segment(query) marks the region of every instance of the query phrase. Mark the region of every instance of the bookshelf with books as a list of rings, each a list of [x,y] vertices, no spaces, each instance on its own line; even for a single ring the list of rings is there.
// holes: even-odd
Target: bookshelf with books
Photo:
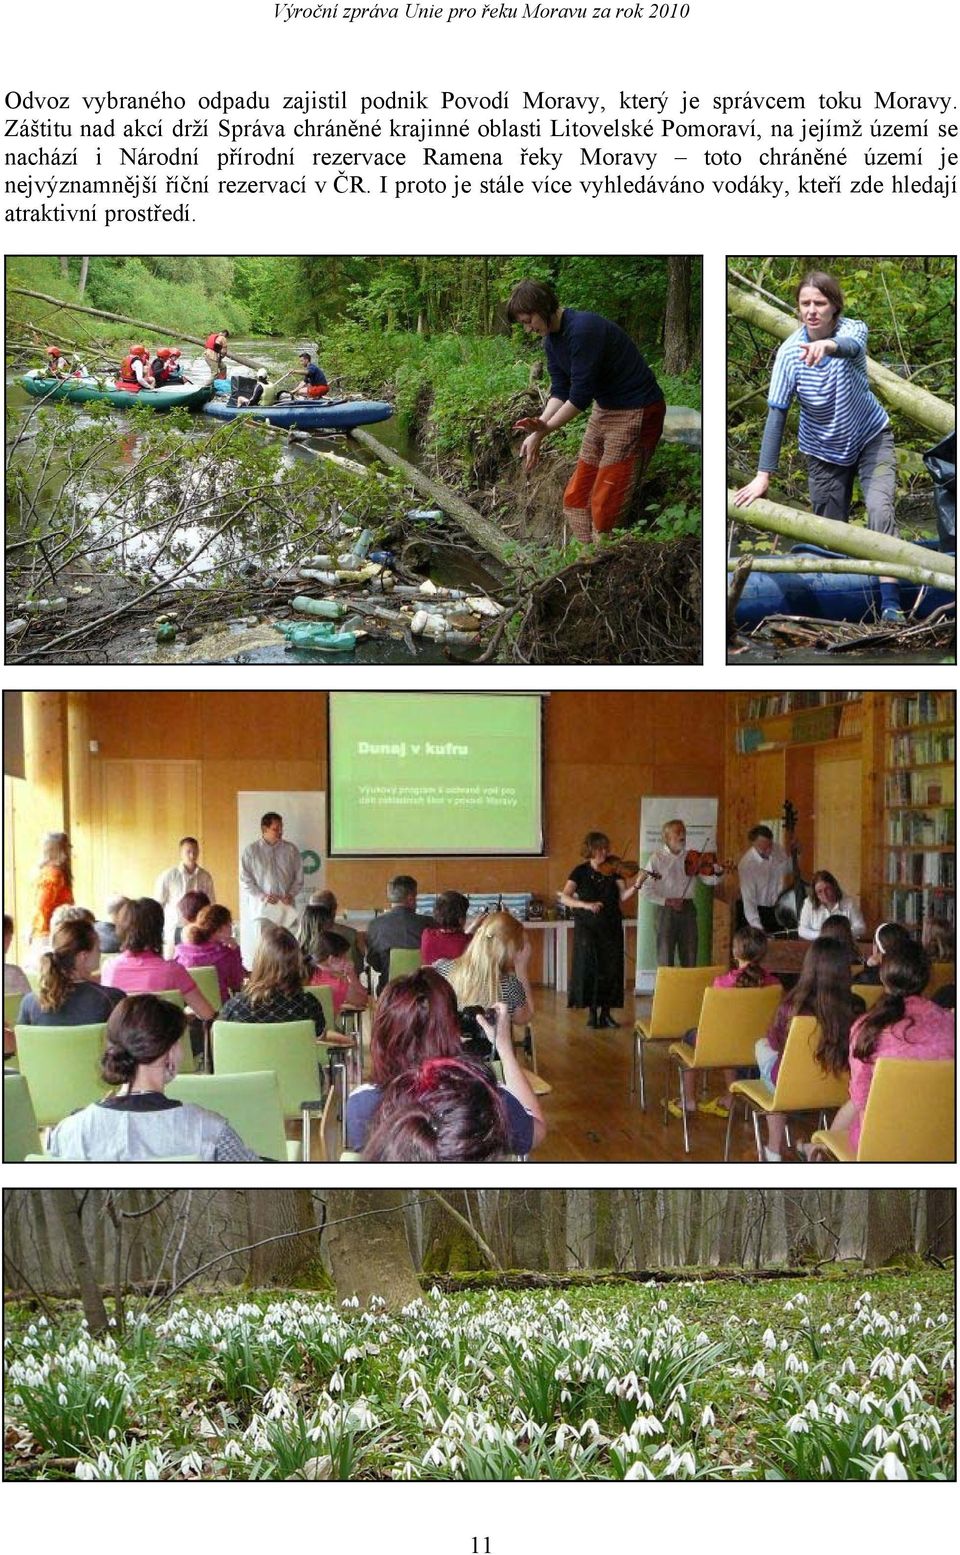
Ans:
[[[926,917],[939,917],[955,924],[956,879],[955,698],[952,692],[922,692],[887,694],[882,749],[881,833],[882,843],[881,910],[885,917],[919,927]]]

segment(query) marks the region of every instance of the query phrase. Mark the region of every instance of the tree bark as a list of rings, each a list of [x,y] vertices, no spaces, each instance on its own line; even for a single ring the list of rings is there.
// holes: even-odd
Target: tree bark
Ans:
[[[876,1268],[893,1261],[899,1256],[914,1253],[914,1244],[909,1189],[894,1190],[871,1190],[868,1194],[864,1263],[869,1268]]]
[[[689,367],[691,350],[690,325],[691,260],[689,256],[667,256],[667,288],[664,323],[664,373],[681,376]]]
[[[955,575],[939,571],[935,566],[919,567],[900,563],[872,561],[858,558],[825,558],[803,555],[780,557],[750,556],[751,572],[789,575],[825,573],[893,577],[921,586],[926,585],[949,591],[955,591],[956,583]],[[741,556],[728,559],[727,572],[734,572],[745,559]],[[750,508],[737,510],[741,514],[752,512]]]
[[[894,537],[784,506],[759,497],[747,507],[737,507],[733,500],[734,493],[729,491],[727,517],[733,522],[789,536],[794,539],[816,544],[847,556],[911,567],[926,572],[931,572],[931,551]],[[955,588],[956,558],[943,553],[933,553],[936,571],[939,576],[952,581],[945,586]]]
[[[337,1295],[340,1300],[356,1297],[364,1307],[374,1295],[381,1297],[391,1309],[401,1307],[419,1298],[422,1293],[409,1251],[403,1212],[403,1194],[398,1190],[334,1190],[326,1195],[328,1222],[323,1235],[323,1244],[328,1255]]]
[[[945,1260],[955,1257],[956,1246],[955,1229],[956,1197],[954,1190],[942,1188],[927,1188],[924,1192],[926,1220],[925,1239],[925,1251],[932,1256]]]
[[[319,1285],[319,1227],[316,1236],[292,1236],[283,1241],[273,1242],[251,1249],[247,1283],[256,1289],[271,1285],[288,1286],[304,1283]],[[249,1235],[247,1239],[250,1243],[284,1232],[305,1231],[317,1222],[309,1189],[282,1190],[265,1189],[246,1193]]]
[[[80,271],[78,282],[78,294],[82,298],[85,293],[89,267],[89,256],[82,256]]]
[[[142,331],[205,346],[205,339],[170,327],[71,302],[45,294],[18,287],[9,287],[9,293],[22,295],[53,304],[57,307],[112,321],[126,323]],[[228,350],[229,359],[258,370],[263,364]]]
[[[94,1273],[81,1221],[82,1201],[74,1189],[44,1189],[61,1226],[80,1291],[84,1314],[90,1331],[96,1335],[107,1330],[109,1322],[102,1294]]]
[[[954,407],[925,390],[901,378],[895,373],[868,357],[867,372],[871,386],[885,403],[941,437],[954,430],[956,417]],[[792,316],[779,311],[757,297],[751,297],[735,286],[727,285],[728,310],[735,316],[758,327],[779,340],[784,340],[797,329],[797,322]]]
[[[400,471],[414,489],[430,499],[471,536],[482,549],[497,560],[502,567],[512,571],[523,559],[522,549],[494,524],[439,482],[427,476],[362,428],[352,428],[348,435],[391,467]]]

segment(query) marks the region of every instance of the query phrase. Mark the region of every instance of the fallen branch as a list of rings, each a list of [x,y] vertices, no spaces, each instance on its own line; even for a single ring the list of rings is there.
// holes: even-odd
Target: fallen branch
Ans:
[[[789,508],[759,497],[747,507],[736,506],[732,489],[728,494],[727,517],[732,522],[785,535],[797,540],[815,544],[842,555],[903,565],[930,571],[931,553],[922,547],[884,534]],[[956,559],[944,553],[936,553],[937,571],[949,575],[955,580]]]
[[[784,574],[812,574],[821,573],[863,575],[894,578],[921,586],[930,586],[949,591],[955,591],[955,574],[942,572],[931,567],[925,569],[892,562],[879,562],[856,558],[838,558],[791,555],[777,558],[750,556],[752,570],[757,573]],[[728,560],[727,570],[732,573],[743,560],[743,556]]]
[[[10,292],[46,302],[58,308],[65,308],[72,311],[130,325],[141,331],[189,342],[205,348],[206,342],[204,337],[195,336],[184,331],[75,303],[49,295],[17,287],[9,287]],[[263,364],[228,350],[228,358],[259,371]]]

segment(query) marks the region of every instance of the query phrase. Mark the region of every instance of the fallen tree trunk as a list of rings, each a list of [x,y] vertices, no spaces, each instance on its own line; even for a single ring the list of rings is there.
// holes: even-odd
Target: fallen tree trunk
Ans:
[[[820,558],[809,556],[791,556],[775,558],[750,557],[751,570],[755,573],[788,574],[819,573],[867,575],[882,577],[891,577],[920,586],[930,586],[949,591],[955,591],[955,574],[941,571],[934,567],[921,568],[892,562],[880,562],[857,558]],[[738,567],[738,558],[731,558],[727,563],[728,572],[733,572]]]
[[[867,372],[870,383],[884,402],[939,436],[943,436],[954,430],[956,419],[955,408],[924,389],[920,388],[868,357]],[[784,340],[798,328],[797,321],[756,297],[746,296],[737,286],[727,285],[728,308],[732,314],[780,340]]]
[[[75,303],[49,295],[17,287],[10,287],[9,292],[40,300],[76,312],[130,325],[141,331],[189,342],[205,348],[205,338],[195,336],[180,330]],[[263,364],[229,350],[229,359],[258,370]]]
[[[728,494],[728,519],[733,522],[785,535],[796,540],[818,545],[846,556],[930,570],[932,553],[922,547],[887,535],[783,506],[765,499],[755,499],[748,507],[737,507],[732,489]],[[955,580],[956,559],[944,553],[936,553],[936,569]]]
[[[393,468],[399,470],[416,490],[428,498],[449,517],[453,519],[486,553],[494,557],[503,567],[513,572],[524,558],[522,549],[498,527],[439,482],[427,476],[364,429],[352,428],[348,435]]]

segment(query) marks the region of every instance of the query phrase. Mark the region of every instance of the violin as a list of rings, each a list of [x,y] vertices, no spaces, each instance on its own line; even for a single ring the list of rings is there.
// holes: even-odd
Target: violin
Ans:
[[[597,873],[607,877],[613,877],[627,881],[632,881],[638,874],[642,874],[644,878],[651,878],[658,880],[663,877],[657,872],[652,870],[643,869],[636,860],[623,859],[617,855],[609,855],[597,868]]]
[[[735,871],[736,866],[731,860],[719,861],[716,852],[691,849],[685,854],[684,867],[686,876],[707,878],[718,877],[727,872]]]

